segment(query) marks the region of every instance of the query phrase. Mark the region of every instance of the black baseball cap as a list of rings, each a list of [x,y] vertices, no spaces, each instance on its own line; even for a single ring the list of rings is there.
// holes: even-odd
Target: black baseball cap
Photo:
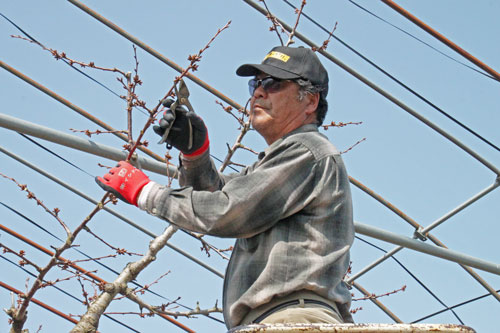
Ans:
[[[246,64],[242,65],[237,69],[236,74],[240,76],[255,76],[261,72],[280,79],[296,79],[300,78],[308,80],[314,85],[320,86],[324,89],[322,93],[326,96],[328,89],[328,73],[321,63],[317,55],[310,48],[298,47],[276,46],[265,57],[261,64]]]

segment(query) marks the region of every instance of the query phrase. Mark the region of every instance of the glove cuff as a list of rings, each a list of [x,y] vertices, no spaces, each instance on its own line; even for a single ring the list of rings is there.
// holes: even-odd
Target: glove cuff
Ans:
[[[208,150],[209,146],[209,140],[208,133],[207,131],[204,142],[200,148],[193,152],[189,154],[187,154],[183,153],[183,155],[189,158],[196,157],[202,154]]]
[[[129,202],[134,205],[137,206],[138,206],[138,198],[140,194],[142,189],[150,182],[149,178],[144,178],[146,179],[142,179],[136,186],[132,193],[130,193],[130,195]]]
[[[147,204],[147,199],[149,194],[151,190],[155,185],[156,183],[152,181],[149,181],[141,190],[137,198],[137,207],[143,210],[146,210]]]

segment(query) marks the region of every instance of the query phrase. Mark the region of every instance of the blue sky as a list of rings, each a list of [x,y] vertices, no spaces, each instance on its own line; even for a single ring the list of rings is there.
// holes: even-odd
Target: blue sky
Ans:
[[[363,124],[323,131],[342,152],[360,140],[367,139],[343,155],[350,175],[377,193],[425,228],[495,182],[497,175],[457,146],[325,58],[320,58],[330,74],[329,111],[326,121],[359,122]],[[337,23],[336,36],[455,118],[499,147],[499,83],[459,63],[471,64],[380,1],[356,0],[360,5],[412,35],[404,33],[346,1],[309,1],[304,11],[329,30]],[[258,62],[279,41],[264,17],[242,1],[107,1],[85,0],[85,4],[181,66],[187,66],[187,56],[196,53],[229,20],[233,21],[206,52],[195,75],[238,103],[243,105],[248,98],[247,79],[235,76],[235,70],[241,63]],[[21,0],[1,3],[0,12],[48,47],[62,51],[74,59],[129,71],[134,69],[133,44],[66,1],[39,2]],[[126,128],[125,105],[120,99],[35,45],[9,36],[20,32],[0,16],[0,60],[28,76],[117,129]],[[402,6],[499,72],[498,44],[500,3],[493,1],[440,0],[397,1]],[[499,264],[497,235],[500,231],[500,195],[496,189],[432,231],[448,248]],[[0,127],[0,146],[54,175],[97,200],[103,194],[92,178],[105,172],[97,163],[113,166],[114,162],[39,139],[34,140],[83,169],[84,173],[12,131]],[[171,272],[151,289],[171,300],[181,296],[182,305],[208,307],[221,300],[222,279],[167,248],[138,279],[141,284],[150,283],[167,271]],[[94,130],[99,127],[5,70],[0,70],[2,113],[74,135],[69,129]],[[326,51],[459,140],[496,167],[500,167],[500,153],[423,102],[333,39]],[[443,309],[442,305],[391,258],[356,280],[366,289],[378,295],[407,286],[405,291],[379,300],[403,321],[411,322]],[[486,290],[457,264],[405,249],[395,257],[448,307],[485,294]],[[74,229],[92,209],[92,205],[4,154],[0,154],[0,172],[26,184],[49,207],[58,207],[62,218]],[[4,206],[9,206],[59,236],[65,237],[57,222],[24,196],[12,182],[0,178],[1,223],[47,247],[61,244]],[[221,159],[238,135],[238,124],[215,103],[219,99],[187,79],[193,108],[204,118],[210,133],[212,154]],[[479,332],[494,332],[499,323],[495,315],[500,309],[498,301],[489,296],[454,309],[456,316],[448,310],[423,322],[459,324],[458,318]],[[356,221],[411,237],[414,228],[365,193],[352,186]],[[139,48],[139,73],[144,83],[137,92],[149,105],[154,105],[170,86],[177,72]],[[111,244],[144,254],[149,237],[103,211],[91,223],[90,228]],[[35,331],[42,324],[42,332],[68,331],[72,324],[32,304],[26,328]],[[227,262],[213,253],[210,257],[200,251],[200,243],[179,231],[170,242],[223,272]],[[113,315],[117,319],[144,333],[154,331],[181,332],[179,328],[159,318],[140,319],[133,315]],[[66,313],[82,314],[83,306],[52,288],[45,288],[36,297]],[[155,234],[166,228],[165,223],[120,202],[114,209]],[[353,274],[383,255],[380,250],[357,239],[352,250]],[[355,301],[352,306],[364,308],[355,314],[356,322],[393,322],[389,317],[369,301]],[[27,274],[2,258],[0,280],[24,291]],[[77,238],[78,250],[95,257],[110,254],[111,250],[86,233]],[[198,332],[224,332],[224,325],[204,317],[178,320]],[[29,257],[41,264],[49,259],[8,234],[0,232],[0,242],[12,248],[26,251]],[[291,25],[295,23],[295,13],[284,1],[267,1],[272,12]],[[319,45],[328,35],[303,17],[298,30]],[[114,74],[83,70],[97,80],[121,95],[121,87]],[[265,148],[265,142],[253,131],[245,137],[244,144],[258,151]],[[124,144],[110,134],[91,137],[97,142],[119,148]],[[138,307],[128,301],[118,301],[109,310],[116,312],[136,312]],[[165,153],[153,131],[146,134],[151,150],[161,155]],[[102,318],[100,331],[127,331],[113,321]],[[500,276],[476,270],[495,289],[500,288]],[[118,271],[133,258],[123,257],[103,262]],[[76,282],[63,282],[58,286],[81,298],[81,290]],[[238,151],[234,162],[249,164],[256,158],[250,152]],[[84,263],[87,269],[96,269],[102,278],[113,281],[114,274],[94,264]],[[0,306],[5,309],[11,303],[8,291],[0,289]],[[228,248],[234,240],[207,238],[219,248]],[[360,235],[364,239],[388,251],[395,246]],[[134,117],[134,130],[139,131],[146,117],[138,112]],[[0,331],[8,330],[7,315],[0,318]],[[155,305],[165,300],[150,294],[145,298]],[[156,182],[166,182],[164,176],[148,173]],[[82,255],[70,250],[66,256],[77,259]],[[54,279],[62,275],[55,271],[49,278]],[[12,255],[1,255],[16,262]]]

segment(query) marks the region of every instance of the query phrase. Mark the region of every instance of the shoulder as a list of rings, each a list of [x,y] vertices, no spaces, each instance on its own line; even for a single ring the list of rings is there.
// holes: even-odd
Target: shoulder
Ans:
[[[315,160],[320,160],[327,156],[340,155],[340,154],[334,145],[330,142],[326,136],[318,132],[317,128],[313,130],[294,132],[284,138],[282,144],[286,146],[299,148],[307,150],[311,153]]]

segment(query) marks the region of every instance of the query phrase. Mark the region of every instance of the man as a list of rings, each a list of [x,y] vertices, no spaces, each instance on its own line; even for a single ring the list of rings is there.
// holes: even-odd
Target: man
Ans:
[[[349,250],[353,241],[352,205],[348,177],[340,155],[333,145],[318,130],[327,112],[328,75],[315,53],[309,49],[279,46],[273,49],[260,64],[246,64],[239,67],[236,73],[241,76],[255,76],[249,82],[251,98],[250,120],[252,125],[270,146],[258,156],[258,161],[237,174],[223,175],[218,173],[209,155],[209,141],[206,128],[201,118],[180,108],[166,111],[155,131],[160,136],[174,122],[166,141],[181,151],[179,172],[180,189],[173,189],[151,182],[143,173],[124,161],[102,178],[96,179],[100,185],[123,199],[156,216],[188,230],[221,237],[237,238],[226,272],[223,293],[224,318],[228,328],[251,323],[332,323],[353,322],[349,310],[351,298],[348,288],[342,280],[349,266]]]

